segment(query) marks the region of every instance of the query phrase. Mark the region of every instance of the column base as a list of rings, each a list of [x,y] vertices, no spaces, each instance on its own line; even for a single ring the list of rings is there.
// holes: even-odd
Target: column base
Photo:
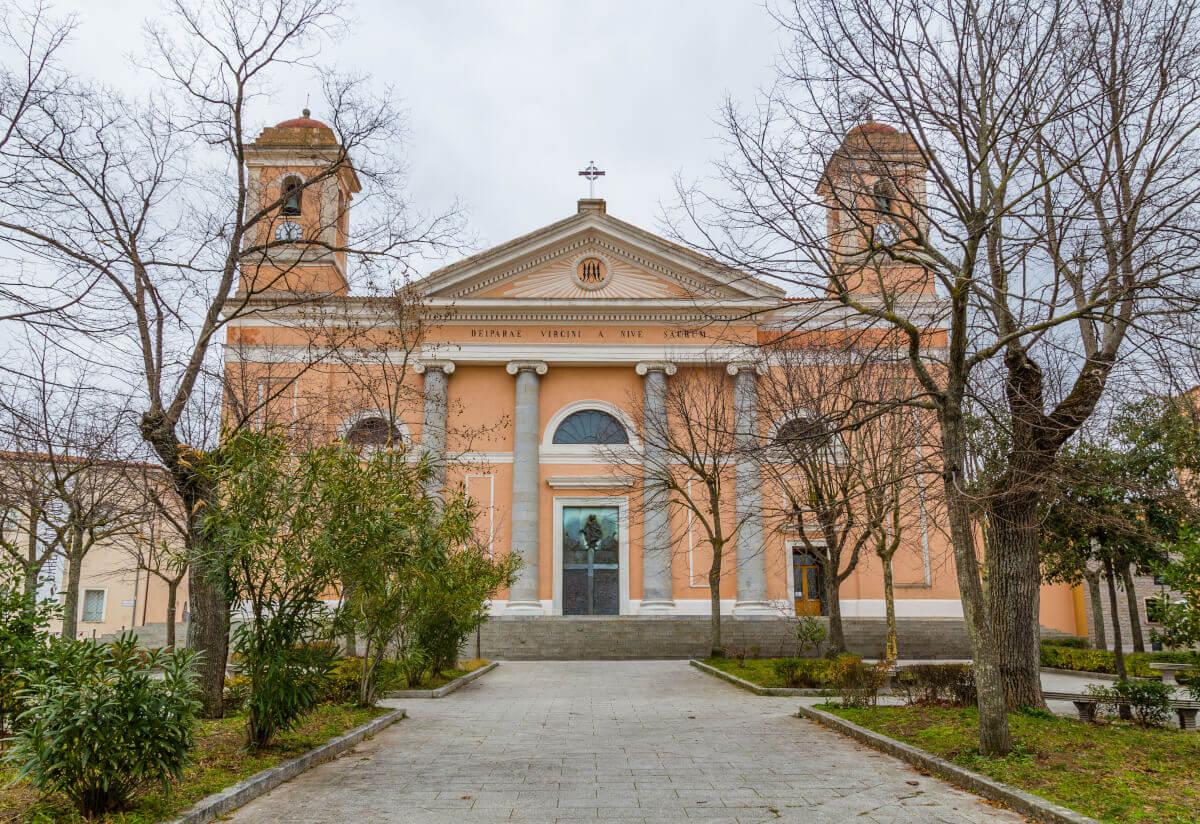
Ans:
[[[740,600],[735,603],[732,613],[734,617],[774,617],[780,614],[769,602],[756,600],[752,601],[748,600]]]
[[[639,604],[637,615],[674,615],[679,613],[675,603],[673,599],[656,599],[654,600],[644,600]]]
[[[511,600],[507,603],[503,615],[534,616],[543,616],[545,612],[541,601],[515,601]]]

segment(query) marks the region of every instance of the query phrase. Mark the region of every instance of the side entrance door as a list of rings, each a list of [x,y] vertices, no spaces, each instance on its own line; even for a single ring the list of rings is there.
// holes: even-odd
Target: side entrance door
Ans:
[[[793,550],[794,601],[796,616],[818,616],[823,614],[822,603],[821,571],[814,558],[807,552]]]
[[[562,507],[562,539],[563,555],[562,610],[564,615],[619,615],[619,507],[593,507]]]

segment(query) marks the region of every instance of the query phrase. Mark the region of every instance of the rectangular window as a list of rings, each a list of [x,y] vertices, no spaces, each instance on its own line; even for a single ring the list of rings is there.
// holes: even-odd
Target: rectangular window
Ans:
[[[1157,597],[1145,599],[1145,609],[1148,622],[1153,623],[1161,623],[1162,619],[1162,600]]]
[[[101,623],[104,619],[105,595],[105,590],[99,589],[84,590],[83,599],[82,622]]]

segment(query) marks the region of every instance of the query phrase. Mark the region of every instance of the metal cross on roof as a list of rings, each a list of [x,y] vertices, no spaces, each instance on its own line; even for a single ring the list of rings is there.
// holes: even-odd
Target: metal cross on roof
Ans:
[[[596,167],[594,161],[589,161],[588,167],[584,170],[578,172],[578,175],[587,178],[589,182],[589,198],[595,198],[594,188],[595,180],[600,177],[605,175],[605,172]]]

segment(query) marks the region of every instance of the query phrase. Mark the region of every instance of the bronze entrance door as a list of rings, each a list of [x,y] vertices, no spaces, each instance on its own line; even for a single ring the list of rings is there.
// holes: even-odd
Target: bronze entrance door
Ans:
[[[562,507],[563,583],[562,609],[564,615],[617,615],[619,611],[619,548],[618,507]]]

